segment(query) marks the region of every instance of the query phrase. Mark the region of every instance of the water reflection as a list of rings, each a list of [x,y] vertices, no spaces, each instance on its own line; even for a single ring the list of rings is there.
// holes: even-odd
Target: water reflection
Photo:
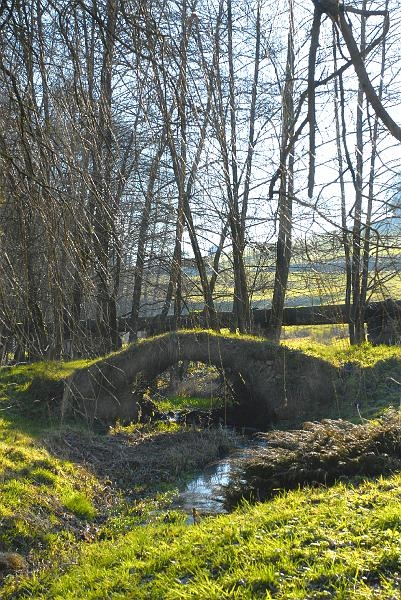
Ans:
[[[226,485],[229,481],[232,468],[231,462],[229,458],[207,466],[201,474],[187,484],[186,488],[178,497],[174,504],[183,510],[192,514],[192,509],[195,507],[200,513],[207,514],[226,513],[223,503],[224,499],[222,492],[222,486]]]
[[[196,520],[193,515],[193,509],[201,515],[219,514],[228,512],[224,505],[224,488],[228,485],[233,474],[238,465],[238,460],[247,456],[249,452],[256,447],[265,446],[267,441],[259,439],[255,434],[252,438],[245,438],[239,446],[229,455],[225,458],[209,465],[205,467],[203,471],[188,483],[185,489],[178,496],[174,502],[174,507],[178,508],[188,513],[188,523],[191,524]]]

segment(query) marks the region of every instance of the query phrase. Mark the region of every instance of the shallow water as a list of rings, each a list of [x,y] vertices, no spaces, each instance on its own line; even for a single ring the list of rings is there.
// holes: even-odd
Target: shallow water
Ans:
[[[227,512],[223,506],[224,497],[222,491],[222,486],[228,484],[232,467],[232,457],[227,458],[207,466],[202,473],[189,482],[184,491],[181,492],[174,503],[175,506],[187,512],[192,512],[193,507],[202,514],[214,514]]]
[[[243,444],[224,459],[206,466],[203,471],[188,483],[185,488],[179,495],[174,502],[174,506],[190,514],[188,519],[188,523],[193,523],[192,512],[193,508],[202,515],[220,514],[228,512],[224,505],[224,487],[230,482],[230,478],[235,468],[236,459],[243,457],[249,449],[262,444],[258,439],[252,439]]]

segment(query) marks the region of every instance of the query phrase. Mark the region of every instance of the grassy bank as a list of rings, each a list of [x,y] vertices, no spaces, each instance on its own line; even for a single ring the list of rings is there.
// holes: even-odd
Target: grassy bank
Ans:
[[[120,599],[174,599],[191,598],[217,600],[225,598],[337,599],[398,598],[401,579],[401,552],[400,548],[401,520],[399,505],[401,490],[401,476],[353,485],[341,483],[329,489],[296,491],[284,494],[267,503],[254,506],[245,505],[231,515],[205,519],[197,526],[186,527],[180,515],[175,513],[158,516],[122,535],[109,534],[111,539],[80,545],[71,564],[57,564],[28,579],[22,579],[16,585],[14,595],[3,597],[49,599],[107,598]]]
[[[57,405],[63,379],[84,362],[23,365],[0,369],[0,598],[20,597],[22,589],[29,588],[39,578],[55,570],[61,572],[75,564],[83,549],[98,540],[113,538],[153,519],[153,515],[166,509],[174,496],[190,475],[229,451],[235,443],[234,436],[222,430],[190,430],[172,423],[123,427],[118,424],[105,435],[99,435],[74,425],[61,425]],[[29,598],[37,596],[35,591],[27,593]]]
[[[233,598],[329,599],[396,598],[401,597],[401,475],[376,476],[375,478],[339,476],[340,482],[284,492],[276,489],[272,500],[252,506],[244,503],[230,515],[214,517],[202,516],[196,525],[188,525],[187,515],[171,508],[171,499],[188,475],[230,449],[234,441],[220,430],[199,431],[171,425],[115,427],[105,436],[71,427],[60,428],[53,409],[60,380],[78,365],[38,364],[0,370],[0,597],[6,599],[172,599],[195,598],[202,600]],[[352,364],[342,379],[356,421],[361,420],[353,405],[360,381],[364,381],[366,406],[361,403],[359,411],[379,412],[385,404],[397,404],[401,389],[390,379],[399,379],[400,349],[340,348],[323,349],[314,344],[305,350],[332,361],[341,370],[344,364]]]

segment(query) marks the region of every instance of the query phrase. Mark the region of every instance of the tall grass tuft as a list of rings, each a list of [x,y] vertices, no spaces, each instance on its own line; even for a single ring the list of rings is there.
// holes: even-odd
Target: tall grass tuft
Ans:
[[[87,497],[86,495],[80,492],[72,492],[65,495],[64,500],[64,506],[70,511],[76,515],[79,519],[85,519],[89,521],[93,520],[96,515],[96,510],[91,501]]]

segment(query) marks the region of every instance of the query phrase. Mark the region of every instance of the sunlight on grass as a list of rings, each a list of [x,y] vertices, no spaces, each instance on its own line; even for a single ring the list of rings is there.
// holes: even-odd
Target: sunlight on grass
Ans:
[[[272,500],[252,506],[244,501],[234,513],[217,517],[202,516],[199,525],[187,526],[185,514],[169,506],[178,480],[200,466],[206,450],[211,452],[209,460],[233,446],[223,446],[222,430],[181,430],[176,424],[118,425],[106,436],[84,435],[77,430],[62,430],[20,415],[14,408],[25,401],[29,407],[32,380],[59,382],[78,368],[87,366],[94,361],[76,361],[68,363],[39,363],[0,369],[0,400],[3,411],[0,420],[0,543],[2,550],[21,553],[28,561],[31,570],[8,576],[1,581],[3,600],[34,598],[38,600],[116,599],[163,600],[193,599],[204,600],[271,598],[294,600],[328,599],[357,600],[376,598],[390,600],[401,596],[401,519],[400,515],[401,475],[373,479],[345,478],[331,487],[277,492]],[[324,332],[320,344],[308,338],[290,338],[285,345],[326,360],[339,367],[339,389],[355,412],[355,398],[364,417],[397,400],[401,393],[392,380],[397,379],[401,362],[401,347],[351,347],[343,338],[326,345]],[[111,460],[111,473],[96,475],[73,458],[78,439],[87,461],[93,448],[98,448],[98,467]],[[210,407],[211,399],[172,397],[166,400],[166,407],[179,408],[182,402],[198,408]],[[70,452],[70,461],[55,457],[56,443]],[[129,482],[122,492],[111,480],[117,465],[120,470],[116,481]],[[144,496],[151,477],[158,491],[151,496]],[[143,456],[129,454],[142,443]],[[165,437],[167,445],[157,445]],[[342,372],[349,363],[353,368]]]
[[[283,345],[300,350],[305,353],[331,362],[333,365],[338,366],[348,362],[353,362],[357,363],[364,368],[374,367],[378,362],[392,359],[401,360],[401,346],[385,346],[387,345],[376,346],[366,343],[359,346],[350,346],[347,340],[341,339],[334,341],[330,344],[324,344],[306,339],[299,338],[295,339],[288,340],[284,340]]]
[[[57,361],[44,361],[25,364],[21,364],[9,367],[0,367],[0,377],[2,382],[13,381],[17,381],[31,379],[35,377],[43,377],[56,380],[68,377],[75,369],[87,367],[96,362],[96,359],[82,359],[78,360],[68,361],[63,362]]]
[[[88,520],[93,520],[96,514],[96,510],[92,503],[85,494],[69,490],[64,494],[63,499],[63,503],[66,508],[80,518]]]
[[[180,410],[184,408],[202,410],[210,410],[222,406],[222,400],[218,398],[214,398],[173,395],[168,395],[165,399],[157,401],[157,406],[159,410],[167,412],[170,411]]]
[[[353,600],[373,597],[374,590],[379,598],[399,597],[401,557],[399,541],[401,526],[397,513],[401,488],[401,476],[362,483],[355,487],[341,483],[330,489],[296,491],[284,494],[267,503],[254,506],[244,505],[231,515],[204,519],[197,527],[189,527],[175,521],[167,523],[160,522],[135,528],[130,532],[110,541],[98,542],[82,548],[78,562],[63,572],[51,571],[32,581],[20,582],[20,591],[25,590],[37,599],[85,598],[89,600],[97,598],[177,599],[184,598],[210,599],[276,597],[289,600],[333,597]]]

